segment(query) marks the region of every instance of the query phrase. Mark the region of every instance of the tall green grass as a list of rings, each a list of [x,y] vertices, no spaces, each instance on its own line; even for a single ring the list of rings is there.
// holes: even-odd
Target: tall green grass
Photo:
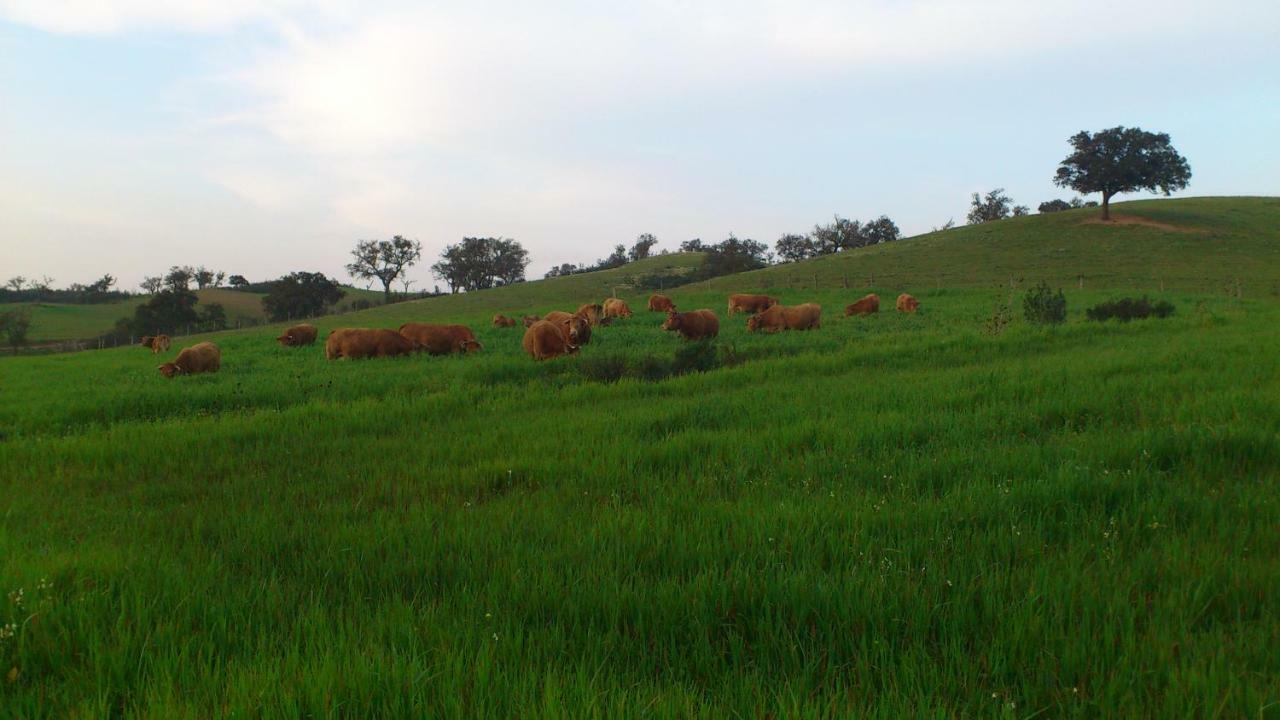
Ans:
[[[724,293],[674,292],[682,308],[712,307],[723,319],[716,354],[732,363],[667,379],[600,382],[583,368],[613,359],[627,367],[672,358],[684,342],[658,329],[660,315],[643,313],[600,331],[579,357],[534,364],[519,351],[520,331],[489,328],[490,301],[456,305],[450,318],[473,324],[486,349],[477,356],[325,362],[320,348],[279,349],[270,328],[215,336],[225,355],[220,374],[164,381],[143,349],[0,360],[0,591],[24,590],[21,604],[0,597],[0,622],[19,626],[0,646],[0,710],[15,717],[463,717],[1199,716],[1268,717],[1280,702],[1280,508],[1279,309],[1274,301],[1174,295],[1175,317],[1124,324],[1084,323],[1083,308],[1109,294],[1069,292],[1069,323],[1040,329],[1017,320],[995,337],[981,329],[1007,288],[920,291],[921,314],[844,319],[839,310],[866,290],[781,291],[784,301],[819,300],[826,311],[822,330],[773,336],[747,334],[744,316],[724,317]],[[433,300],[322,322],[393,327],[407,319],[446,320]],[[543,297],[541,311],[578,304]]]

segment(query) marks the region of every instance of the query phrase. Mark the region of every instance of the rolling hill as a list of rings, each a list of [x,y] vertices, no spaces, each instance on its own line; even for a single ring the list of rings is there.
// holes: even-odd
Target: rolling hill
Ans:
[[[946,233],[669,291],[682,308],[713,307],[722,317],[718,339],[688,344],[665,332],[626,282],[639,271],[690,268],[699,258],[668,255],[616,270],[401,304],[317,320],[321,330],[435,319],[470,323],[485,348],[475,355],[327,361],[320,346],[279,348],[270,326],[206,335],[223,349],[219,373],[164,380],[140,347],[0,360],[0,708],[20,717],[1065,717],[1266,716],[1280,699],[1280,532],[1280,414],[1280,303],[1271,293],[1167,288],[1174,317],[1125,323],[1086,322],[1082,309],[1099,299],[1152,287],[1114,285],[1143,258],[1114,241],[1114,276],[1067,289],[1068,321],[1046,328],[1001,311],[1013,256],[1026,281],[1063,272],[1059,254],[1039,252],[1045,238],[1076,237],[1066,258],[1127,231],[1172,267],[1246,270],[1233,256],[1253,256],[1252,284],[1273,276],[1277,205],[1269,200],[1177,201],[1123,210],[1149,225],[1095,229],[1075,218],[1047,216]],[[638,313],[599,330],[578,356],[537,363],[521,351],[521,330],[492,328],[489,315],[575,307],[618,289]],[[772,335],[746,332],[743,316],[723,316],[725,291],[755,287],[826,308],[821,329]],[[842,318],[839,308],[868,288],[843,286],[842,274],[889,253],[902,277],[874,280],[882,295],[902,282],[923,300],[919,313]],[[929,275],[959,263],[971,277],[931,287]],[[1152,221],[1207,229],[1197,245]]]

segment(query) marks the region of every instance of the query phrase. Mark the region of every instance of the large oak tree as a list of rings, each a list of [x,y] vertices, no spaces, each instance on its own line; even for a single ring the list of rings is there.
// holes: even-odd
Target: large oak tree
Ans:
[[[1190,164],[1172,147],[1169,134],[1148,132],[1141,129],[1119,126],[1091,134],[1083,131],[1069,139],[1074,151],[1063,160],[1054,177],[1055,184],[1086,194],[1097,192],[1102,194],[1102,219],[1110,220],[1109,200],[1118,193],[1133,192],[1144,189],[1169,195],[1173,191],[1185,188],[1191,176]]]

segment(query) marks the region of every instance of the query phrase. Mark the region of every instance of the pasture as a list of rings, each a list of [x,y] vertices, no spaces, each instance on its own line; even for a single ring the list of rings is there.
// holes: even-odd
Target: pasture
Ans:
[[[320,321],[321,343],[298,350],[275,345],[278,326],[210,336],[224,351],[219,374],[163,380],[150,353],[138,348],[0,361],[0,591],[0,620],[15,627],[0,644],[0,708],[20,717],[492,717],[1169,716],[1271,717],[1280,707],[1280,487],[1280,340],[1275,299],[1170,292],[1175,317],[1129,323],[1084,323],[1083,308],[1115,293],[1069,290],[1070,322],[1054,329],[1014,323],[997,336],[982,329],[1007,287],[920,288],[921,313],[842,318],[841,309],[868,290],[775,289],[785,303],[817,301],[825,308],[820,331],[748,335],[743,314],[727,318],[721,289],[671,292],[681,309],[712,308],[722,329],[709,350],[689,350],[631,295],[635,317],[599,331],[579,356],[535,364],[520,352],[521,329],[490,328],[491,313],[570,309],[602,293],[560,294],[576,277],[493,292],[405,304]],[[471,324],[485,348],[476,356],[327,362],[322,339],[331,328],[448,320]],[[889,309],[898,287],[877,288]]]

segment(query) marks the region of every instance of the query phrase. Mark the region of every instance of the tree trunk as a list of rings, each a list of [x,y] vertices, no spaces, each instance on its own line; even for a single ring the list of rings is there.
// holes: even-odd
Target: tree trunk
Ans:
[[[384,305],[391,304],[391,286],[390,282],[384,281]]]
[[[1112,194],[1104,192],[1103,194],[1102,211],[1102,221],[1110,221],[1109,202]]]

